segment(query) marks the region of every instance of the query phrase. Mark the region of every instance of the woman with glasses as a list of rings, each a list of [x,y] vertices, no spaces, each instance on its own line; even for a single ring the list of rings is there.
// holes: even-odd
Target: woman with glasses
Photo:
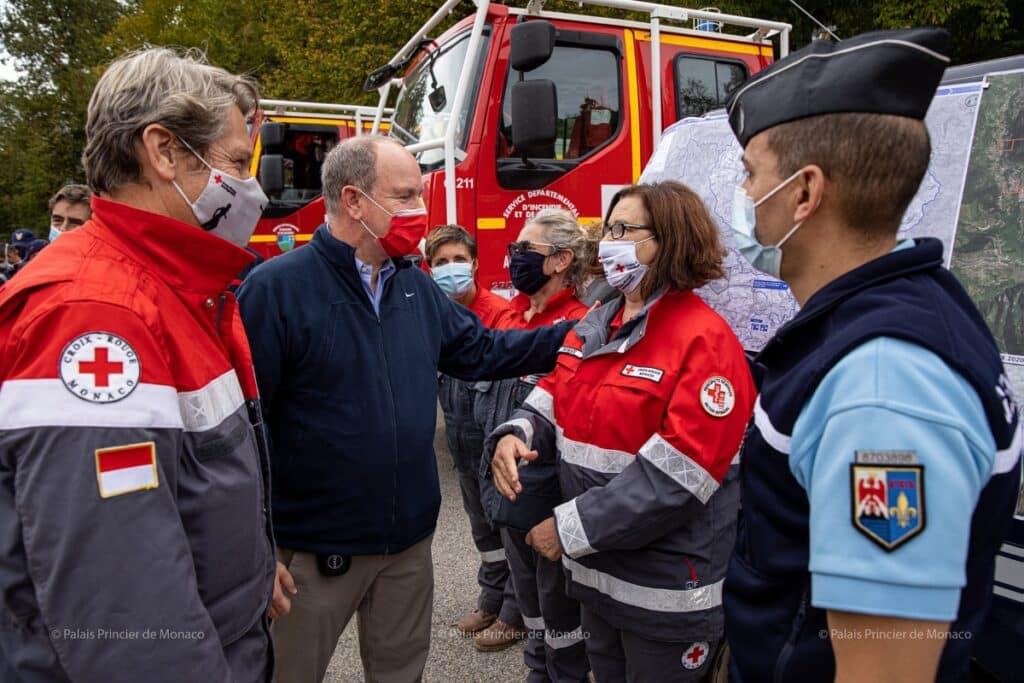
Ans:
[[[588,658],[597,681],[697,681],[706,676],[723,635],[722,584],[734,540],[739,497],[737,454],[756,393],[741,346],[726,322],[692,291],[722,276],[724,251],[717,228],[699,197],[684,185],[672,181],[624,188],[612,199],[598,256],[608,282],[625,296],[591,312],[567,337],[555,370],[541,381],[514,415],[488,438],[490,444],[498,437],[492,463],[495,486],[512,501],[522,494],[523,474],[548,453],[557,453],[559,477],[565,501],[529,532],[528,541],[542,557],[562,562],[568,578],[568,594],[579,601]]]
[[[557,468],[553,459],[546,463],[538,463],[524,481],[528,491],[518,506],[502,499],[485,475],[481,480],[483,503],[493,525],[500,527],[515,594],[527,633],[528,644],[523,658],[532,671],[531,680],[566,682],[586,681],[589,668],[580,632],[579,604],[565,595],[565,578],[560,564],[538,556],[525,540],[530,527],[548,516],[562,497],[559,492]],[[509,248],[511,280],[520,294],[511,300],[511,310],[495,325],[500,328],[532,329],[583,317],[587,309],[580,301],[596,256],[597,236],[588,235],[569,212],[559,209],[545,209],[529,220]],[[493,383],[485,393],[478,395],[476,407],[485,434],[509,418],[540,380],[540,376],[529,376]],[[500,621],[475,637],[477,650],[494,650],[507,641],[506,625]]]

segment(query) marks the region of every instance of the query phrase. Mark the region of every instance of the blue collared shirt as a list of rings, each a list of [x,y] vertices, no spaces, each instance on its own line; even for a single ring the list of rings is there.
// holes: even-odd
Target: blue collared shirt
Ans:
[[[371,286],[373,269],[371,265],[363,263],[358,257],[354,257],[357,270],[363,285],[364,290],[368,297],[378,317],[380,313],[380,304],[385,282],[396,272],[396,268],[394,264],[390,259],[379,270],[377,281],[377,285],[375,291]]]

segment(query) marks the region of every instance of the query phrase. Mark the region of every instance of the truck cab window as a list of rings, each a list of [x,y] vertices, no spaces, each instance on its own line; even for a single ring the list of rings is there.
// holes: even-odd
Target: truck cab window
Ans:
[[[610,50],[557,45],[549,61],[526,75],[527,80],[548,79],[555,82],[558,108],[557,135],[554,146],[538,159],[571,160],[584,158],[613,138],[619,129],[621,106],[618,56]],[[518,73],[510,70],[503,98],[501,127],[498,139],[498,158],[516,157],[516,153],[512,146],[510,91],[512,86],[518,79]]]
[[[681,55],[676,57],[674,66],[677,98],[677,111],[679,118],[705,115],[709,111],[723,107],[732,91],[747,79],[747,67],[739,62]]]
[[[279,198],[282,202],[297,202],[305,204],[321,195],[321,168],[324,157],[338,142],[338,131],[332,127],[323,126],[290,124],[287,130],[282,154],[284,158],[284,187]]]
[[[442,138],[451,124],[457,126],[456,145],[461,149],[466,149],[473,112],[489,42],[490,30],[485,30],[480,45],[475,76],[470,80],[470,89],[460,111],[456,113],[453,109],[459,78],[469,55],[469,31],[435,49],[437,54],[423,55],[407,76],[398,97],[389,134],[405,146]],[[444,162],[443,149],[429,149],[415,155],[424,171],[442,166]],[[433,93],[436,100],[430,101]]]

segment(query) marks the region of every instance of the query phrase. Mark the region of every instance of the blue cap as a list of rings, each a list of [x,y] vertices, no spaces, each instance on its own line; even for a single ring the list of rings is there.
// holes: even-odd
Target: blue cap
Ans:
[[[35,234],[29,229],[16,229],[11,236],[11,245],[22,248],[27,247],[34,241],[37,239]]]
[[[869,113],[895,115],[923,120],[948,63],[949,32],[935,28],[918,28],[907,30],[869,32],[836,42],[817,41],[777,62],[752,77],[732,93],[726,105],[731,127],[743,148],[758,133],[783,123],[831,113]]]

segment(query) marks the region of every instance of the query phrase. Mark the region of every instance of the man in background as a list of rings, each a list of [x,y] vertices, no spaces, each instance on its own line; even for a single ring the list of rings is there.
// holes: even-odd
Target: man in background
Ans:
[[[79,227],[91,217],[91,192],[86,185],[78,184],[68,184],[63,187],[49,200],[50,220],[50,229],[48,238],[51,242],[65,232]]]

